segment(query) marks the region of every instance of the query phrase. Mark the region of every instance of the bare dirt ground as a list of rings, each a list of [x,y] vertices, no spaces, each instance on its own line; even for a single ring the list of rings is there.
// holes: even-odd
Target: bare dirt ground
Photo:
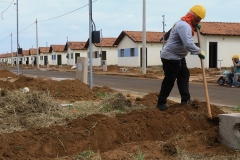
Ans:
[[[154,108],[157,100],[158,93],[151,93],[144,95],[128,92],[120,92],[107,87],[94,87],[92,91],[89,86],[78,80],[73,80],[55,81],[38,78],[33,78],[22,76],[17,76],[6,70],[0,70],[1,79],[0,82],[0,144],[0,159],[109,159],[113,160],[122,159],[130,160],[135,159],[230,159],[240,159],[239,152],[222,145],[220,141],[218,122],[212,121],[207,118],[206,103],[194,100],[195,108],[189,105],[182,106],[178,103],[168,100],[169,110],[162,112]],[[221,113],[230,112],[238,112],[238,109],[233,110],[226,107],[222,107],[211,105],[213,117]],[[24,93],[23,87],[28,87],[31,92]],[[10,80],[6,77],[14,77]]]

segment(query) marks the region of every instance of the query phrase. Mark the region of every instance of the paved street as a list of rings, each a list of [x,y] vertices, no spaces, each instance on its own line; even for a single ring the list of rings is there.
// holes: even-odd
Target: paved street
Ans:
[[[154,92],[159,92],[161,84],[161,80],[130,77],[113,75],[103,75],[93,74],[93,85],[103,86],[107,86],[113,88],[132,91],[137,92],[147,93]],[[208,84],[208,88],[209,92],[210,102],[215,104],[232,106],[236,106],[240,105],[240,88],[231,88],[224,86],[220,86],[216,84]],[[20,74],[32,75],[42,77],[68,78],[75,78],[75,73],[73,72],[46,71],[34,69],[20,69]],[[190,92],[193,99],[195,98],[201,101],[205,101],[205,97],[204,86],[202,83],[190,83]],[[175,98],[180,98],[178,90],[176,84],[171,92],[170,97]],[[15,73],[17,73],[16,68],[6,68]]]

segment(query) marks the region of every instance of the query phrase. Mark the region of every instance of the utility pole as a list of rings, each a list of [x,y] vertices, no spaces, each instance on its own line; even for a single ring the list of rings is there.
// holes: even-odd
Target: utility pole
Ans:
[[[40,61],[39,56],[38,43],[38,31],[37,22],[37,18],[36,20],[36,44],[37,58],[37,67],[39,70],[39,59]]]
[[[12,55],[11,60],[11,65],[13,68],[13,58],[12,45],[12,32],[11,35],[11,57]]]
[[[162,49],[164,46],[165,38],[164,40],[165,31],[164,26],[165,28],[165,17],[166,16],[162,15],[163,19],[163,42]]]
[[[93,86],[92,73],[92,0],[89,0],[89,50],[90,66],[90,76],[89,80],[90,88],[91,90]]]
[[[143,29],[142,34],[142,74],[146,74],[146,0],[143,0],[143,22],[142,31]]]
[[[16,3],[17,7],[16,5],[17,10],[16,8],[17,12],[17,74],[19,77],[19,59],[18,55],[19,43],[19,39],[18,26],[18,0],[16,0]]]
[[[100,42],[101,46],[101,54],[100,52],[101,56],[101,66],[103,66],[102,57],[102,28],[101,31],[101,38]]]
[[[68,36],[66,37],[67,39],[67,67],[69,64],[69,59],[68,46]]]

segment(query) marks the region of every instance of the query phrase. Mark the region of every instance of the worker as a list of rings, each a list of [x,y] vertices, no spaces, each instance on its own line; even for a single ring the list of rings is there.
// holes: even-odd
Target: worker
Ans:
[[[227,83],[229,87],[234,87],[232,88],[239,87],[238,78],[240,75],[240,65],[239,58],[238,54],[234,54],[232,58],[233,64],[233,68],[234,68],[232,73],[228,74],[227,77]],[[231,79],[233,76],[233,80]]]
[[[202,19],[204,19],[206,12],[205,8],[201,5],[196,5],[191,8],[189,12],[178,21],[174,24],[171,30],[169,38],[166,44],[161,52],[161,58],[163,69],[165,75],[162,83],[160,92],[158,97],[158,101],[156,106],[159,110],[163,111],[168,109],[168,106],[166,104],[167,99],[174,85],[175,80],[177,79],[177,84],[181,97],[181,105],[192,103],[189,91],[189,81],[190,73],[187,67],[185,58],[190,51],[193,55],[198,55],[199,58],[204,59],[206,54],[197,46],[195,44],[192,37],[194,36],[194,31],[196,28],[200,29],[201,27],[199,24]]]

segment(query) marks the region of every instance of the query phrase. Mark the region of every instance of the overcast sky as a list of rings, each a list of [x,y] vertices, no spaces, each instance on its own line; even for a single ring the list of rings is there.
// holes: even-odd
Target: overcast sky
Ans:
[[[30,48],[36,48],[36,26],[35,21],[38,20],[38,46],[41,47],[53,44],[65,44],[68,36],[68,41],[87,41],[89,34],[89,0],[18,0],[19,2],[18,10],[19,34],[19,44],[21,48],[28,50]],[[146,31],[163,31],[163,19],[162,15],[165,15],[165,32],[170,29],[174,22],[178,20],[187,13],[192,6],[196,4],[201,4],[206,8],[207,12],[205,19],[208,22],[240,22],[240,0],[232,0],[228,1],[224,0],[203,0],[199,1],[195,0],[170,0],[166,1],[158,0],[146,0]],[[113,37],[117,38],[122,30],[137,31],[142,31],[142,20],[143,0],[93,0],[93,20],[96,26],[96,30],[102,29],[102,33],[103,37]],[[11,50],[11,38],[10,34],[13,33],[12,39],[13,41],[13,51],[16,51],[17,45],[17,19],[16,4],[15,6],[16,0],[0,0],[0,11],[1,15],[0,22],[0,54],[10,52]],[[59,18],[51,19],[65,14],[68,14]],[[75,12],[69,13],[69,12],[76,10]]]

